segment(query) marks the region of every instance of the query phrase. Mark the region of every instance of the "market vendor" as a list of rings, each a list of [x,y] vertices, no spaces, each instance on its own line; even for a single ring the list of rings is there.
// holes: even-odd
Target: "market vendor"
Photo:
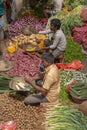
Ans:
[[[64,0],[51,0],[51,4],[50,7],[45,7],[43,12],[45,17],[47,17],[47,18],[51,16],[51,15],[55,15],[57,12],[61,10],[63,6],[65,6],[64,2],[62,1]]]
[[[36,89],[39,93],[37,93],[33,95],[29,96],[26,98],[25,97],[24,103],[27,105],[40,105],[38,104],[42,103],[46,102],[44,103],[53,102],[58,102],[58,98],[60,90],[59,76],[59,72],[57,67],[54,63],[54,58],[52,54],[45,52],[44,54],[43,52],[42,58],[42,62],[45,68],[45,75],[44,75],[42,87],[38,86],[31,81],[33,80],[28,77],[25,78],[25,79],[32,87]]]
[[[51,20],[50,23],[50,29],[48,30],[38,32],[41,34],[51,34],[52,32],[53,36],[53,41],[51,41],[47,40],[49,41],[47,45],[46,43],[48,42],[46,40],[45,44],[46,46],[42,48],[37,48],[36,52],[37,51],[43,50],[47,50],[51,49],[52,51],[52,53],[55,59],[55,61],[62,62],[63,62],[63,57],[66,47],[66,38],[63,32],[60,27],[61,27],[61,23],[59,19],[55,18]]]

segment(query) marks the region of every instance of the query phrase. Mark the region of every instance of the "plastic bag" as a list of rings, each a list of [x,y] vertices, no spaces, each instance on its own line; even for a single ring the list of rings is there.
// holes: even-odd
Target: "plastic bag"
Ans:
[[[13,121],[7,121],[9,122],[5,122],[3,125],[2,123],[1,130],[16,130],[16,123]]]
[[[58,63],[56,64],[58,68],[63,70],[66,69],[70,69],[75,70],[84,69],[84,66],[80,60],[74,60],[73,62],[64,64],[62,63]]]

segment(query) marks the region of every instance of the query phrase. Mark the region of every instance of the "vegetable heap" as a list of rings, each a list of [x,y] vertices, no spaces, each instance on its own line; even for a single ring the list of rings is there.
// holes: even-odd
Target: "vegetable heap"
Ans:
[[[65,70],[60,70],[60,85],[63,86],[67,86],[65,85],[73,79],[73,71]]]
[[[61,21],[61,25],[62,23],[61,28],[66,36],[69,35],[71,35],[72,28],[75,26],[82,26],[82,22],[80,16],[81,9],[84,7],[80,5],[81,6],[76,7],[76,8],[69,12],[67,12],[63,11],[63,10],[58,12],[56,15],[51,17],[48,21],[46,28],[49,28],[50,22],[51,19],[56,18],[60,19]]]
[[[87,80],[86,74],[83,73],[79,71],[65,70],[61,71],[63,70],[60,70],[60,82],[61,86],[66,86],[67,84],[73,80],[81,81],[86,82]]]
[[[12,41],[9,41],[9,46],[8,44],[7,50],[8,52],[13,53],[19,49],[20,47],[25,50],[30,52],[35,51],[36,46],[39,47],[37,46],[42,47],[44,46],[44,41],[46,38],[46,36],[42,34],[31,34],[30,36],[26,36],[26,35],[21,34],[18,36],[14,36],[16,37],[12,38]]]
[[[9,82],[13,77],[14,76],[10,76],[6,74],[0,74],[0,93],[9,92],[13,91],[9,88]]]
[[[13,89],[12,90],[11,85],[8,84],[12,81],[13,83],[14,79],[18,78],[17,77],[8,75],[6,74],[0,74],[0,94],[6,92],[12,92],[12,93],[17,91],[17,89]],[[17,82],[19,81],[21,84],[19,85],[21,85],[20,88],[21,86],[20,90],[18,89],[20,91],[26,91],[30,94],[35,92],[36,91],[32,88],[33,87],[29,85],[27,86],[25,87],[27,88],[24,88],[22,82],[20,82],[18,79]]]
[[[87,1],[85,0],[78,0],[80,1],[76,0],[65,0],[66,6],[69,10],[71,10],[78,6],[79,5],[87,5]]]
[[[76,59],[83,61],[81,60],[85,58],[83,54],[81,52],[81,46],[75,42],[72,38],[67,38],[67,43],[66,50],[64,54],[64,59],[66,63],[72,62],[74,60],[78,60]]]
[[[57,105],[53,108],[51,108],[47,110],[46,119],[46,124],[45,122],[46,126],[46,130],[67,130],[65,129],[70,130],[87,130],[87,116],[84,116],[83,113],[82,113],[76,109],[71,109],[71,108],[59,105]]]
[[[5,60],[9,60],[14,62],[14,66],[13,69],[10,70],[4,73],[11,75],[16,76],[24,76],[28,75],[33,76],[38,73],[40,72],[39,67],[41,63],[41,59],[36,55],[31,54],[25,55],[22,50],[19,50],[15,52],[16,53],[9,54],[5,56],[3,56],[4,61]]]
[[[76,82],[78,83],[74,83],[76,84],[72,86],[69,91],[70,95],[77,98],[82,99],[87,99],[87,83],[85,82]]]
[[[85,51],[87,51],[87,23],[84,24],[80,27],[74,27],[72,31],[72,35],[74,40],[75,41],[82,45]]]
[[[21,34],[23,30],[26,26],[32,30],[32,33],[39,32],[37,31],[44,30],[42,29],[46,26],[42,23],[38,21],[40,20],[32,16],[28,16],[27,18],[26,16],[24,17],[19,18],[16,22],[14,22],[9,25],[9,29],[8,29],[10,37],[13,37]]]

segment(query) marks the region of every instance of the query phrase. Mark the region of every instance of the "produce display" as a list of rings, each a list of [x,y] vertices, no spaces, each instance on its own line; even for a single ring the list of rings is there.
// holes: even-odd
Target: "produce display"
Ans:
[[[65,70],[65,69],[78,70],[84,69],[84,66],[80,60],[75,60],[70,63],[56,63],[56,66],[60,69]]]
[[[87,53],[87,23],[85,23],[80,27],[74,27],[72,31],[72,36],[74,40],[75,41],[81,45],[82,45],[82,46]]]
[[[72,29],[74,26],[82,26],[82,23],[80,15],[81,11],[83,7],[84,6],[80,5],[79,6],[73,9],[73,10],[69,12],[63,11],[65,10],[60,11],[54,16],[51,17],[48,21],[46,28],[49,28],[50,22],[51,19],[56,18],[60,19],[61,21],[61,28],[66,36],[71,35]]]
[[[9,46],[8,44],[7,50],[9,53],[13,53],[19,49],[20,48],[24,49],[25,50],[30,52],[35,51],[35,48],[38,47],[43,47],[44,45],[44,40],[48,38],[44,35],[42,34],[31,34],[30,36],[26,36],[26,35],[21,34],[18,36],[16,36],[9,41]]]
[[[81,49],[82,49],[80,45],[75,42],[71,37],[66,38],[67,41],[66,50],[64,54],[64,59],[65,63],[69,63],[75,60],[80,60],[81,61],[86,57],[82,54]]]
[[[82,81],[75,83],[70,89],[69,91],[70,95],[78,99],[82,99],[87,100],[87,83],[85,82],[80,82]]]
[[[14,37],[20,35],[23,31],[23,29],[27,26],[29,28],[31,28],[29,29],[33,32],[31,33],[35,33],[44,29],[45,27],[46,26],[42,23],[38,21],[40,20],[32,16],[27,16],[29,17],[24,16],[26,17],[22,17],[17,20],[18,21],[12,22],[9,26],[9,30],[8,28],[9,34],[10,37]]]
[[[85,0],[78,0],[80,1],[76,0],[65,0],[66,6],[69,10],[71,10],[75,8],[80,5],[84,5],[87,6],[87,1]]]
[[[41,59],[35,51],[36,47],[44,47],[44,40],[48,38],[51,39],[52,35],[46,35],[38,34],[39,31],[44,30],[49,28],[51,19],[56,18],[60,19],[62,24],[61,27],[66,36],[67,43],[66,50],[64,53],[64,62],[67,64],[73,63],[74,60],[81,61],[85,58],[81,51],[82,47],[87,51],[86,41],[87,38],[86,33],[87,33],[86,22],[84,25],[81,18],[81,12],[87,3],[87,0],[64,0],[66,6],[60,11],[55,15],[49,18],[46,26],[46,22],[40,22],[39,16],[42,16],[41,19],[44,19],[42,13],[42,9],[49,0],[44,0],[44,2],[41,0],[37,1],[33,0],[31,2],[27,0],[23,0],[24,2],[24,7],[18,14],[22,16],[17,20],[9,24],[8,33],[9,31],[9,38],[8,45],[6,49],[6,54],[3,53],[2,60],[7,61],[11,61],[14,65],[12,69],[5,71],[7,72],[0,73],[0,105],[1,103],[0,110],[0,130],[3,123],[7,122],[12,121],[16,123],[17,130],[74,130],[87,130],[87,117],[81,112],[76,109],[69,108],[73,103],[71,97],[75,103],[75,101],[81,101],[87,100],[87,72],[85,75],[82,71],[84,70],[79,71],[75,70],[76,71],[65,69],[67,70],[59,70],[60,76],[60,93],[58,98],[60,103],[54,106],[50,103],[46,103],[47,108],[35,107],[30,105],[26,106],[24,103],[24,99],[30,94],[35,93],[35,89],[34,89],[28,84],[23,82],[24,77],[27,76],[33,77],[38,75],[40,72],[40,66],[42,62]],[[32,14],[38,14],[38,18],[36,16],[32,16]],[[22,80],[17,79],[18,77],[23,78]],[[35,2],[37,4],[35,7]],[[36,11],[33,13],[34,9]],[[67,86],[71,84],[68,88]],[[30,6],[31,3],[32,9]],[[79,67],[78,65],[75,67]],[[43,105],[45,104],[40,104]],[[26,86],[26,90],[25,89]]]
[[[71,82],[73,80],[81,81],[86,82],[87,80],[87,76],[86,78],[87,75],[79,71],[65,70],[60,70],[60,82],[61,86],[65,86]]]
[[[10,92],[14,91],[9,88],[9,83],[10,81],[13,77],[6,75],[1,75],[0,73],[0,94],[7,92]]]
[[[28,92],[28,94],[34,93],[36,91],[31,87],[33,86],[30,86],[27,82],[26,85],[23,77],[20,77],[12,76],[5,74],[0,74],[0,94],[7,92],[10,93],[16,93],[17,91],[21,91]]]
[[[22,50],[18,50],[17,52],[10,54],[5,55],[7,56],[3,56],[4,61],[5,60],[9,60],[14,62],[14,66],[12,70],[11,68],[11,70],[4,73],[15,76],[24,76],[28,75],[33,76],[38,73],[39,73],[40,69],[39,71],[39,67],[41,63],[41,59],[36,55],[31,54],[25,55]]]
[[[65,129],[70,130],[86,130],[87,128],[87,116],[84,116],[83,113],[82,113],[76,109],[73,109],[65,106],[57,105],[56,106],[52,108],[52,107],[47,109],[46,117],[46,121],[45,126],[46,124],[46,130],[67,130]]]
[[[14,121],[16,122],[17,130],[36,130],[34,129],[39,130],[44,130],[44,127],[41,125],[40,125],[44,119],[44,115],[42,114],[46,111],[42,109],[44,108],[42,108],[38,109],[38,107],[30,106],[30,105],[28,106],[24,105],[24,99],[27,97],[19,94],[14,95],[16,94],[12,94],[4,93],[5,94],[0,94],[0,104],[1,102],[0,111],[0,123],[3,123],[9,121]],[[39,126],[38,124],[39,122]]]

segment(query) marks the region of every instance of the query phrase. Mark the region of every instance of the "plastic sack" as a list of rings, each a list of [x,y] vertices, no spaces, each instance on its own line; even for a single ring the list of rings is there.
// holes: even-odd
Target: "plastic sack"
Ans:
[[[84,66],[80,60],[74,60],[73,62],[69,63],[64,63],[66,64],[60,63],[58,63],[56,64],[58,68],[63,70],[66,69],[70,69],[75,70],[84,69]]]
[[[1,127],[1,130],[16,130],[16,123],[13,121],[9,121],[4,123],[3,123]]]

